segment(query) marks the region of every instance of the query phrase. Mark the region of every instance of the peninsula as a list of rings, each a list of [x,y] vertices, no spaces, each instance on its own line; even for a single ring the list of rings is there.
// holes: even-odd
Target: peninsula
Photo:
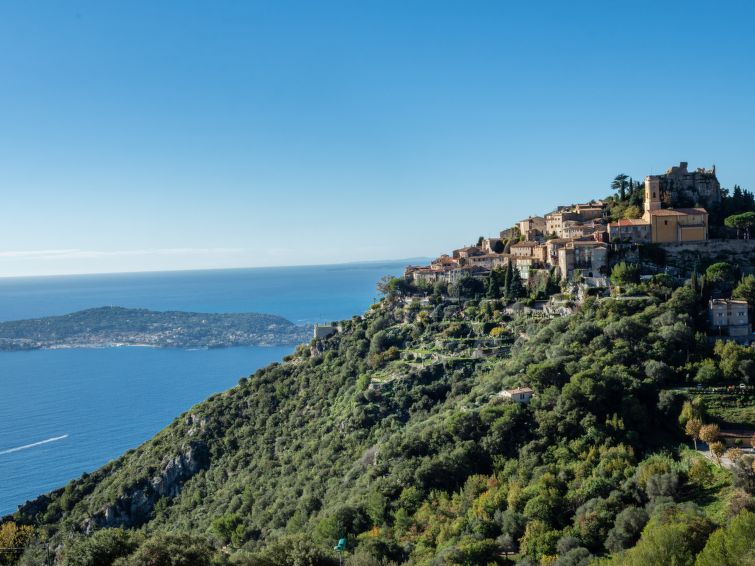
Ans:
[[[250,313],[232,313],[218,314],[172,311],[161,312],[144,309],[132,309],[109,306],[84,310],[65,315],[15,321],[0,322],[0,351],[9,351],[64,348],[93,348],[123,346],[145,346],[161,348],[216,348],[240,346],[271,346],[300,344],[311,339],[312,327],[300,326],[282,317],[268,314]]]

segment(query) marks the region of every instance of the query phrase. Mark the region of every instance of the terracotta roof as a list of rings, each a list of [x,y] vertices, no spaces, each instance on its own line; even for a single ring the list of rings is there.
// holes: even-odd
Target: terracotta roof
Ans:
[[[683,208],[679,209],[663,209],[650,211],[650,214],[654,216],[679,216],[694,215],[707,214],[707,211],[703,208]]]
[[[533,247],[537,247],[538,244],[534,242],[521,242],[511,245],[510,247],[514,248],[514,247],[518,248]]]
[[[640,218],[641,219],[621,219],[615,222],[609,223],[609,226],[626,226],[641,225],[645,225],[650,226],[644,219]]]
[[[699,214],[707,214],[707,210],[705,208],[695,207],[693,208],[683,208],[675,209],[686,214],[696,215]]]

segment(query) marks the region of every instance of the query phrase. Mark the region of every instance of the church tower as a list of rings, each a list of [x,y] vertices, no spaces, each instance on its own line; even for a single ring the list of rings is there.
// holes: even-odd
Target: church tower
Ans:
[[[645,189],[644,208],[645,216],[649,216],[650,211],[658,210],[661,209],[660,180],[659,176],[647,176],[645,179]]]

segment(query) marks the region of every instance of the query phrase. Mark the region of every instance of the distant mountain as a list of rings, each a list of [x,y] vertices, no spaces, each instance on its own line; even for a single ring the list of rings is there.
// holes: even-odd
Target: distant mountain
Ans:
[[[130,309],[119,307],[100,307],[64,315],[0,323],[0,350],[7,351],[79,347],[144,346],[167,348],[213,348],[237,346],[268,346],[296,344],[308,341],[311,336],[311,327],[299,326],[280,316],[255,313],[240,313],[218,314],[173,311],[161,312],[144,309]]]

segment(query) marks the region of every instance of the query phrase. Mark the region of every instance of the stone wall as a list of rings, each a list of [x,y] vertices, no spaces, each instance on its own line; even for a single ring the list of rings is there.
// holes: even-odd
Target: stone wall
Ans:
[[[696,263],[702,265],[714,262],[723,261],[738,265],[747,273],[755,271],[755,239],[743,240],[717,239],[698,242],[670,243],[658,246],[665,252],[667,264],[682,269],[691,269]]]
[[[746,273],[755,273],[755,239],[745,240],[731,240],[718,239],[706,241],[656,244],[641,246],[631,246],[612,249],[610,260],[610,267],[621,261],[640,263],[643,273],[649,273],[665,271],[675,276],[686,277],[696,265],[702,270],[711,263],[723,261],[738,265]]]

